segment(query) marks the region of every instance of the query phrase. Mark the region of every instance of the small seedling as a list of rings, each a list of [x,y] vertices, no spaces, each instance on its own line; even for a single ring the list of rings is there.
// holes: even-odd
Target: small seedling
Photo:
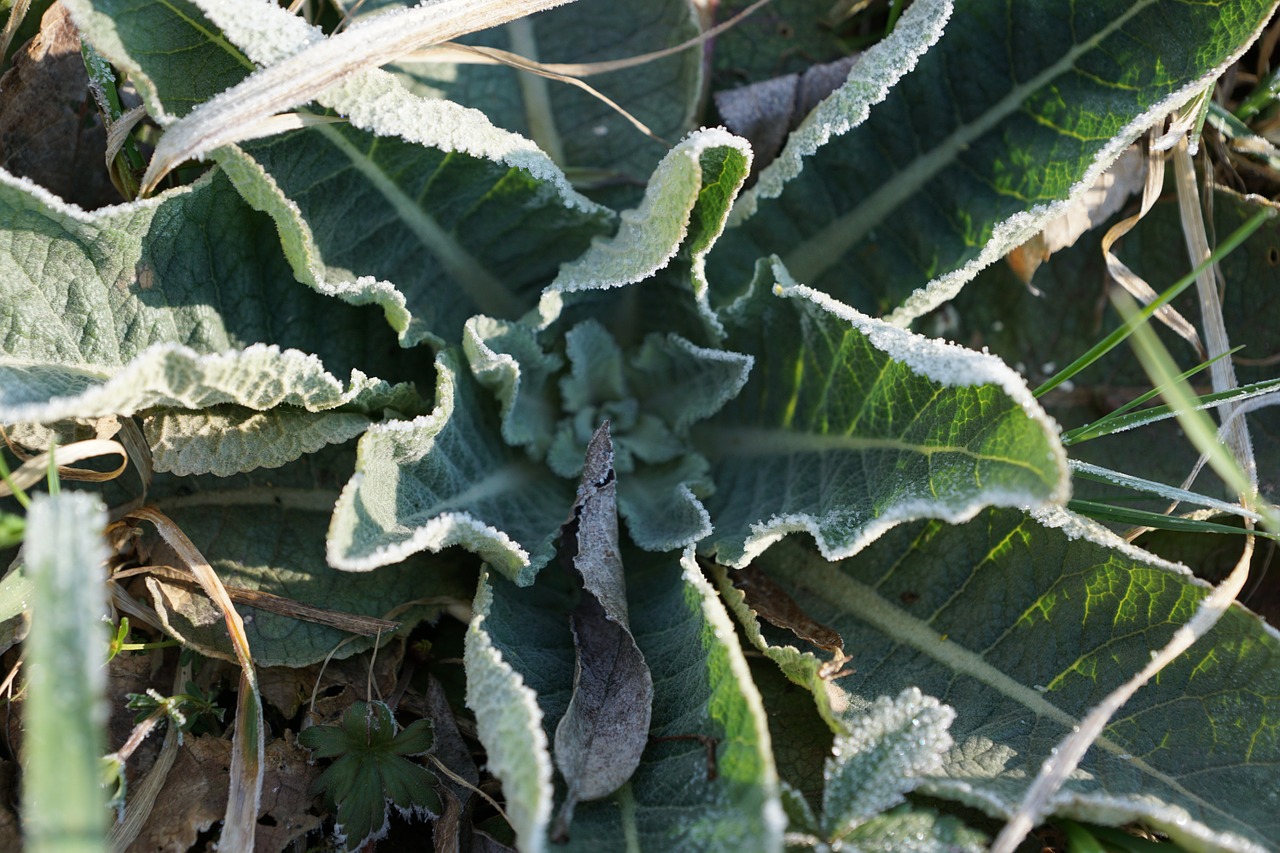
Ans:
[[[316,781],[316,789],[335,807],[336,831],[346,851],[361,849],[368,842],[385,836],[389,828],[389,807],[393,806],[405,817],[438,816],[444,808],[436,790],[437,780],[433,774],[408,757],[427,753],[433,746],[433,733],[429,720],[418,720],[400,732],[388,705],[381,702],[355,702],[346,710],[339,724],[312,727],[300,733],[297,741],[313,751],[314,757],[335,759]]]

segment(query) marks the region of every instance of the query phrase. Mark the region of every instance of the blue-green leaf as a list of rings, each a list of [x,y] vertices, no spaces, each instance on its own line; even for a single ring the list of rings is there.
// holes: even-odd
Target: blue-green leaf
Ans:
[[[783,284],[770,293],[768,270],[762,263],[752,294],[727,314],[728,346],[755,355],[755,368],[745,390],[716,417],[694,431],[695,446],[711,460],[716,493],[707,501],[716,530],[702,547],[730,565],[742,565],[789,532],[809,531],[826,557],[836,560],[854,553],[896,524],[923,516],[963,521],[987,505],[1047,504],[1065,501],[1069,490],[1067,468],[1056,425],[1041,411],[1020,377],[994,357],[909,333],[864,315],[807,288],[790,284],[785,270],[775,263],[773,272]]]
[[[526,585],[551,557],[551,543],[572,506],[572,485],[503,442],[494,403],[461,364],[460,353],[449,348],[437,356],[437,408],[430,414],[411,421],[390,420],[372,427],[361,437],[356,471],[336,504],[328,538],[328,558],[331,565],[350,571],[364,571],[398,562],[413,553],[460,545],[477,554],[506,575]]]

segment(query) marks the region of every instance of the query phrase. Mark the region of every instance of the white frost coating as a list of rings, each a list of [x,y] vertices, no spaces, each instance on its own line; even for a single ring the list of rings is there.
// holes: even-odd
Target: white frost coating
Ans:
[[[555,280],[544,289],[538,308],[539,328],[545,328],[555,321],[563,304],[562,293],[621,287],[645,280],[668,265],[677,253],[688,232],[691,215],[703,186],[700,158],[709,149],[727,147],[737,149],[749,162],[752,155],[749,143],[721,128],[704,129],[691,133],[665,156],[652,173],[643,199],[637,208],[622,212],[618,232],[610,238],[594,238],[590,247],[579,258],[563,264]],[[698,271],[706,264],[704,250],[693,260]],[[704,314],[715,317],[708,307]]]
[[[82,223],[101,227],[105,221],[118,215],[143,211],[153,211],[177,196],[189,194],[210,180],[209,174],[202,176],[194,182],[168,190],[158,196],[129,202],[124,202],[88,211],[59,197],[45,188],[25,177],[15,176],[0,167],[0,184],[23,192],[53,213]]]
[[[192,0],[229,41],[245,53],[252,62],[260,66],[275,64],[324,39],[325,35],[320,28],[307,23],[301,15],[290,13],[278,4],[264,0]]]
[[[1043,230],[1046,224],[1059,216],[1093,185],[1130,144],[1167,115],[1177,111],[1199,95],[1207,84],[1221,76],[1253,43],[1256,37],[1256,31],[1254,36],[1241,42],[1242,46],[1222,63],[1195,81],[1170,95],[1125,126],[1098,154],[1078,182],[1074,184],[1064,200],[1037,206],[1017,214],[995,226],[991,238],[978,257],[963,266],[915,290],[903,304],[885,318],[887,322],[904,327],[958,294],[962,287],[983,269]]]
[[[1021,406],[1027,415],[1042,424],[1052,436],[1060,433],[1060,426],[1046,414],[1028,388],[1024,379],[996,356],[971,350],[956,344],[922,336],[861,313],[824,293],[795,283],[782,263],[775,259],[772,267],[778,282],[774,292],[781,296],[807,300],[848,322],[876,348],[909,367],[915,373],[949,387],[995,385]],[[1065,452],[1055,445],[1060,453],[1065,467]]]
[[[281,405],[293,405],[315,413],[347,404],[371,383],[368,377],[354,369],[347,386],[325,371],[322,361],[315,354],[258,343],[242,349],[204,355],[179,343],[164,343],[148,347],[122,367],[95,365],[67,366],[60,369],[103,381],[78,394],[4,406],[5,391],[0,390],[0,417],[12,421],[46,422],[73,417],[95,417],[111,414],[132,415],[143,409],[161,406],[198,409],[226,402],[262,411]],[[0,368],[47,367],[18,359],[0,358]]]
[[[257,61],[270,63],[245,80],[195,108],[189,115],[171,124],[156,149],[145,183],[152,183],[158,173],[183,159],[204,157],[219,147],[255,137],[254,126],[270,116],[313,99],[347,117],[354,126],[382,136],[393,136],[448,152],[459,152],[524,170],[555,188],[567,207],[593,212],[603,209],[574,190],[562,170],[530,140],[494,126],[482,113],[447,101],[423,98],[407,92],[390,73],[369,66],[395,57],[397,44],[414,33],[441,30],[456,35],[482,27],[496,13],[478,3],[471,10],[463,0],[448,0],[378,15],[338,36],[318,38],[315,30],[282,7],[264,0],[196,0],[198,7],[238,46]],[[545,0],[524,6],[549,9],[565,0]],[[504,17],[499,4],[487,4],[498,11],[494,24]],[[478,26],[458,23],[469,16]]]
[[[530,556],[518,543],[502,531],[484,523],[468,513],[454,512],[441,513],[394,541],[371,548],[358,557],[348,554],[349,542],[340,542],[334,529],[339,515],[345,512],[353,513],[352,503],[366,475],[356,472],[344,487],[335,506],[326,545],[327,560],[330,566],[341,571],[364,572],[396,563],[424,550],[436,553],[455,545],[462,546],[503,570],[505,574],[526,584],[533,579],[524,579],[522,570],[530,565]]]
[[[477,733],[487,752],[487,769],[502,783],[508,811],[520,850],[542,853],[553,806],[552,767],[550,749],[542,723],[543,715],[534,691],[527,686],[519,672],[508,664],[493,643],[484,626],[492,604],[492,590],[488,583],[487,569],[482,569],[472,617],[465,636],[464,659],[467,688],[466,703],[475,713]]]
[[[691,545],[685,548],[681,557],[682,581],[697,592],[702,615],[721,644],[732,678],[731,683],[737,687],[750,709],[756,737],[760,745],[759,751],[766,763],[761,781],[766,795],[762,816],[763,822],[772,837],[760,839],[759,850],[777,850],[782,848],[782,837],[788,822],[780,800],[780,785],[773,759],[773,753],[765,709],[741,646],[737,639],[738,627],[719,595],[697,563],[695,546]]]
[[[992,507],[1025,508],[1031,496],[1021,492],[987,489],[958,504],[949,504],[945,497],[937,500],[906,500],[895,503],[880,515],[860,526],[855,537],[842,547],[833,547],[822,529],[833,520],[828,517],[802,513],[772,516],[769,520],[752,524],[750,534],[743,540],[741,556],[735,557],[723,544],[717,557],[734,568],[743,568],[790,533],[807,532],[814,540],[822,556],[832,563],[854,556],[891,529],[901,524],[926,518],[941,520],[950,524],[961,524],[972,519],[982,510]],[[1044,500],[1066,501],[1069,483],[1065,475],[1060,481],[1060,494]],[[842,522],[848,519],[836,517]]]
[[[1210,584],[1195,577],[1191,570],[1183,564],[1169,561],[1129,543],[1110,530],[1092,520],[1060,507],[1042,507],[1029,510],[1031,517],[1044,527],[1061,531],[1068,539],[1086,541],[1117,551],[1134,560],[1160,567],[1180,576],[1188,578],[1195,585],[1211,588]]]
[[[953,10],[952,0],[920,0],[910,5],[889,36],[866,51],[851,69],[845,83],[816,107],[789,136],[785,147],[775,160],[761,172],[757,184],[743,195],[730,216],[730,226],[736,226],[755,213],[760,199],[770,199],[780,195],[788,182],[802,171],[805,157],[814,153],[832,138],[842,135],[863,122],[873,105],[883,100],[898,80],[913,69],[922,55],[937,42]]]

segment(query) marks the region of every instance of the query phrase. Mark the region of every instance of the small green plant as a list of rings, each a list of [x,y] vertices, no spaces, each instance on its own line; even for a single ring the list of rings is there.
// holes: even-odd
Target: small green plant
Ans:
[[[317,791],[323,794],[335,810],[336,831],[346,850],[363,850],[367,843],[385,836],[389,825],[389,809],[394,806],[402,815],[422,818],[439,816],[444,809],[436,790],[436,776],[409,758],[430,752],[433,741],[431,723],[420,719],[400,730],[389,707],[383,702],[354,702],[343,714],[337,725],[311,726],[298,735],[299,743],[312,750],[316,758],[334,759],[316,782]]]

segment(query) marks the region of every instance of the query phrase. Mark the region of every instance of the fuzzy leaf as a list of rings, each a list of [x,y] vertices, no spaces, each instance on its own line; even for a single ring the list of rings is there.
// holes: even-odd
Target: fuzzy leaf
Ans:
[[[917,787],[921,778],[941,769],[943,755],[953,745],[947,729],[955,715],[954,710],[922,695],[918,689],[906,688],[895,699],[880,697],[863,712],[846,718],[847,732],[838,734],[824,769],[823,823],[826,837],[831,840],[840,839],[868,820],[902,802],[903,795]]]
[[[462,346],[475,379],[497,398],[502,407],[502,436],[511,446],[525,446],[537,459],[545,456],[560,414],[558,402],[552,392],[551,379],[563,365],[563,359],[554,353],[544,353],[531,327],[477,315],[467,321]]]
[[[535,304],[537,291],[561,261],[571,258],[611,225],[611,214],[574,192],[558,168],[528,140],[492,126],[480,113],[447,101],[412,96],[387,71],[358,71],[318,97],[318,102],[346,117],[347,123],[316,125],[215,153],[247,200],[275,220],[295,277],[313,288],[355,304],[378,304],[404,343],[460,341],[463,322],[476,312],[515,318]],[[123,16],[116,0],[78,0],[76,20],[105,55],[145,80],[161,104],[191,86],[165,55],[151,52],[155,30],[171,30],[192,39],[201,32],[198,55],[215,67],[239,65],[247,77],[254,64],[274,64],[322,38],[322,34],[280,6],[255,0],[219,0],[182,13],[167,4],[150,4]],[[204,90],[208,98],[226,86],[221,75]],[[222,28],[228,38],[208,39],[207,33]]]
[[[651,733],[656,736],[700,735],[715,738],[715,779],[711,778],[706,749],[696,740],[651,741],[632,780],[610,800],[578,805],[566,850],[622,849],[628,837],[637,839],[642,849],[719,850],[727,849],[780,850],[784,822],[763,710],[727,615],[689,552],[678,565],[671,555],[628,550],[624,552],[629,593],[628,606],[637,642],[652,670],[655,690]],[[510,678],[536,699],[543,731],[553,731],[568,704],[574,669],[573,641],[564,619],[572,602],[567,585],[546,572],[537,585],[523,590],[498,577],[491,577],[481,631],[491,655],[500,655]],[[491,763],[499,757],[507,767],[539,765],[547,760],[547,738],[505,730],[506,738],[483,738]],[[483,733],[486,717],[496,718],[498,709],[490,707],[485,715],[476,708]],[[538,714],[524,713],[525,726],[537,726]],[[538,849],[523,834],[520,849]],[[549,785],[537,789],[543,798],[550,793]],[[477,666],[468,658],[468,678]]]
[[[280,468],[227,477],[158,475],[148,494],[150,499],[188,535],[227,585],[281,597],[287,602],[358,616],[394,619],[406,634],[416,623],[438,615],[440,604],[399,609],[402,604],[422,598],[465,601],[470,597],[475,570],[450,556],[418,556],[372,575],[355,575],[330,568],[325,561],[324,537],[341,484],[351,475],[355,454],[349,446],[326,449]],[[255,661],[261,666],[309,666],[332,654],[339,659],[362,652],[394,636],[384,631],[380,637],[357,635],[339,625],[322,624],[305,616],[246,604],[239,605]],[[220,614],[209,608],[207,599],[189,589],[166,583],[152,589],[152,600],[170,632],[204,654],[229,659],[234,658]],[[133,497],[114,484],[109,496],[113,505]]]
[[[522,444],[558,476],[577,478],[588,443],[600,421],[609,420],[615,452],[614,468],[625,475],[618,483],[618,508],[635,543],[647,550],[675,550],[709,534],[709,518],[699,499],[712,491],[707,460],[690,450],[690,425],[715,413],[743,388],[752,362],[750,356],[696,345],[676,334],[649,334],[635,350],[624,351],[604,325],[591,318],[571,327],[564,337],[565,355],[543,352],[533,331],[521,325],[477,317],[468,322],[464,347],[476,378],[494,391],[503,408],[502,436],[513,444]]]
[[[875,817],[861,826],[847,838],[844,848],[862,853],[983,853],[988,850],[988,839],[981,833],[967,827],[963,822],[952,816],[941,816],[929,810],[904,808]]]
[[[399,61],[393,68],[416,93],[447,99],[482,111],[497,125],[531,138],[563,168],[615,180],[620,177],[642,182],[666,152],[665,145],[642,134],[609,105],[574,86],[497,65],[441,60],[431,62]],[[592,63],[628,58],[672,47],[698,35],[699,29],[693,7],[685,0],[577,0],[571,5],[458,39],[462,43],[500,48],[543,63]],[[585,77],[585,82],[643,122],[660,138],[676,141],[690,128],[702,91],[702,64],[696,47],[631,68]],[[615,197],[618,190],[602,186],[591,194]],[[410,0],[385,5],[411,5]]]
[[[437,408],[429,415],[410,421],[391,420],[370,428],[361,438],[356,472],[344,488],[336,506],[327,542],[329,564],[348,571],[364,571],[395,563],[416,552],[462,545],[520,583],[527,584],[551,557],[551,543],[572,503],[571,485],[503,442],[491,402],[463,367],[457,350],[444,350],[437,358]]]
[[[913,518],[936,517],[961,522],[987,505],[1043,504],[1065,501],[1069,478],[1056,426],[1039,408],[1020,378],[996,358],[911,334],[868,317],[802,286],[778,285],[773,296],[764,287],[763,263],[752,294],[728,315],[729,347],[756,355],[755,369],[743,392],[714,418],[694,431],[694,445],[712,461],[716,492],[707,502],[716,530],[701,546],[727,564],[741,566],[789,532],[808,531],[831,560],[851,555],[894,525]],[[775,264],[773,272],[786,283],[786,271]]]
[[[329,444],[340,444],[360,435],[372,422],[367,415],[351,412],[313,413],[279,407],[269,412],[257,412],[244,407],[223,405],[208,408],[200,412],[168,411],[143,418],[143,432],[152,451],[152,464],[155,471],[184,475],[208,473],[224,477],[260,468],[277,468]]]
[[[755,259],[775,251],[798,279],[872,315],[891,312],[894,323],[905,323],[950,298],[981,269],[1037,232],[1095,179],[1139,134],[1196,95],[1238,57],[1275,10],[1275,0],[1254,0],[1233,4],[1229,15],[1211,0],[1168,6],[1155,0],[1111,0],[1090,4],[1087,14],[1069,2],[984,0],[956,4],[935,0],[913,3],[898,22],[893,34],[866,52],[845,85],[814,110],[735,212],[742,225],[727,232],[712,256],[713,280],[728,299],[749,279]]]
[[[24,554],[36,616],[24,650],[27,659],[28,693],[24,704],[23,795],[24,832],[29,846],[38,850],[91,849],[105,847],[107,814],[101,764],[107,711],[103,699],[107,684],[102,665],[105,635],[102,622],[106,614],[105,573],[107,550],[102,534],[107,522],[105,510],[93,495],[66,493],[56,496],[36,495],[29,510]]]
[[[223,176],[214,174],[156,200],[85,213],[24,182],[0,173],[0,217],[12,223],[0,248],[0,328],[11,330],[0,337],[0,420],[43,420],[160,410],[189,412],[226,403],[257,411],[288,407],[299,415],[338,408],[368,414],[389,403],[403,406],[413,392],[365,376],[355,365],[399,372],[419,357],[397,352],[374,312],[337,306],[288,282],[288,273],[268,220],[245,206]],[[207,435],[189,434],[191,456],[215,455]],[[299,448],[275,447],[274,464],[295,458]],[[351,374],[345,383],[328,371],[345,369]],[[257,464],[251,455],[241,466]]]
[[[315,751],[317,756],[336,759],[317,779],[314,787],[336,805],[337,832],[348,851],[360,850],[368,843],[385,836],[389,827],[389,808],[394,805],[400,812],[434,816],[441,814],[443,807],[434,787],[437,783],[436,777],[418,763],[407,760],[407,756],[420,755],[430,750],[432,744],[431,723],[421,718],[400,732],[389,707],[381,702],[354,702],[344,713],[340,724],[332,726],[314,726],[298,734],[298,743]]]
[[[831,564],[794,541],[775,546],[757,560],[810,614],[841,632],[859,660],[872,662],[836,682],[853,708],[913,686],[956,709],[950,732],[955,743],[938,770],[922,777],[918,793],[964,803],[1001,818],[1011,811],[1049,753],[1093,705],[1147,661],[1192,614],[1209,589],[1183,568],[1145,553],[1085,520],[1057,509],[1032,518],[1011,510],[989,510],[961,527],[924,521],[894,529],[855,557]],[[1053,814],[1112,826],[1140,820],[1193,851],[1256,851],[1273,850],[1278,826],[1271,804],[1280,794],[1273,768],[1280,746],[1253,722],[1280,688],[1280,637],[1257,617],[1237,606],[1205,637],[1124,706],[1050,805]]]
[[[588,448],[571,520],[561,534],[562,559],[572,564],[575,580],[582,584],[582,595],[570,618],[575,650],[573,690],[568,707],[555,730],[555,762],[569,788],[553,835],[566,837],[577,803],[604,798],[619,789],[634,773],[648,740],[654,688],[649,668],[630,631],[617,522],[616,481],[608,422],[598,428]]]
[[[561,266],[560,272],[540,297],[539,312],[544,328],[557,319],[569,294],[619,287],[643,281],[669,265],[685,245],[685,262],[691,264],[691,285],[710,326],[719,325],[706,305],[705,256],[723,230],[731,206],[749,170],[751,151],[745,140],[718,129],[696,131],[669,152],[651,174],[643,199],[638,207],[623,213],[616,235],[595,240],[583,255]]]
[[[546,834],[552,811],[552,760],[538,697],[512,662],[541,656],[538,649],[502,649],[495,643],[489,628],[494,606],[494,584],[503,585],[502,577],[492,578],[487,570],[482,571],[465,642],[465,660],[467,683],[466,703],[475,712],[477,733],[482,743],[486,745],[488,769],[502,784],[507,810],[521,850],[539,853],[546,848]],[[528,613],[532,620],[540,622],[557,615],[550,611]],[[500,624],[506,610],[500,606]]]

